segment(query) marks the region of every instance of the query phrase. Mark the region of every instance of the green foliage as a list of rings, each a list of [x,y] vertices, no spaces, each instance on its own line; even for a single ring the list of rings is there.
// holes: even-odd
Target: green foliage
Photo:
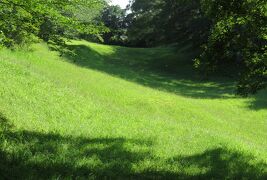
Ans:
[[[103,37],[104,43],[108,44],[121,45],[125,44],[127,38],[126,37],[126,31],[127,25],[125,20],[126,14],[126,10],[120,8],[119,6],[107,5],[103,10],[102,12],[100,21],[103,22],[106,27],[109,28],[109,32],[104,33],[102,37]]]
[[[203,52],[200,57],[200,61],[197,62],[197,66],[208,75],[214,72],[219,72],[225,74],[238,76],[240,80],[238,87],[238,93],[245,95],[256,92],[266,86],[266,77],[267,67],[264,61],[266,58],[267,44],[267,40],[265,37],[267,33],[266,24],[267,26],[266,6],[266,2],[261,0],[248,1],[230,0],[210,1],[212,0],[203,0],[202,5],[208,17],[213,23],[210,35],[207,42],[203,47]]]
[[[149,1],[139,0],[135,0],[131,6],[132,12],[129,16],[131,19],[131,23],[128,32],[129,40],[133,45],[146,46],[152,46],[166,44],[175,43],[183,41],[191,41],[198,46],[204,40],[207,35],[207,31],[209,28],[209,23],[208,19],[201,15],[203,14],[200,8],[200,0],[183,0],[179,1],[167,0],[157,0]]]
[[[33,24],[36,23],[36,22],[32,14],[19,6],[19,7],[11,3],[3,1],[4,2],[0,2],[0,20],[1,40],[1,44],[9,47],[13,46],[16,44],[21,44],[25,43],[31,39],[30,37],[35,33],[36,33],[37,29]]]
[[[83,13],[77,14],[79,8],[82,7],[88,11],[91,9],[101,9],[102,4],[103,4],[101,0],[94,1],[92,0],[88,1],[78,0],[52,0],[48,1],[44,0],[2,0],[0,3],[0,16],[1,44],[5,46],[10,47],[17,45],[24,44],[32,40],[32,37],[37,36],[46,41],[52,40],[53,41],[62,41],[63,38],[71,37],[82,32],[85,33],[96,33],[94,32],[102,28],[98,28],[91,22],[87,22],[83,20],[84,15]]]

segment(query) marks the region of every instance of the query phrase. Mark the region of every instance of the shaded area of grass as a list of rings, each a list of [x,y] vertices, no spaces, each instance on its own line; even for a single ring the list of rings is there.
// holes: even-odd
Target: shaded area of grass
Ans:
[[[108,54],[101,54],[89,46],[83,45],[67,45],[67,48],[73,51],[75,55],[66,55],[67,59],[80,66],[105,72],[106,73],[114,75],[124,79],[157,89],[177,94],[195,98],[222,98],[233,97],[234,93],[233,90],[234,82],[222,80],[212,81],[204,81],[199,79],[193,69],[192,60],[193,57],[188,55],[190,49],[185,48],[180,50],[179,53],[175,52],[176,49],[160,49],[151,51],[143,49],[134,49],[128,52],[126,48],[118,47],[114,48],[112,53]]]
[[[122,47],[118,47],[114,46],[108,53],[95,50],[97,49],[84,44],[70,44],[63,48],[73,53],[65,53],[64,56],[70,61],[80,66],[100,71],[137,83],[153,88],[168,92],[174,93],[180,95],[193,98],[207,99],[230,98],[236,98],[235,93],[235,83],[234,79],[228,78],[213,77],[208,80],[201,80],[193,68],[192,60],[196,54],[191,47],[187,46],[176,48],[140,49],[129,49]],[[254,101],[248,105],[250,108],[258,110],[267,107],[266,91],[260,95],[255,96],[255,101]]]
[[[255,100],[251,103],[249,107],[252,109],[256,110],[267,109],[267,90],[263,90],[259,92],[254,96],[255,98]]]
[[[67,178],[74,179],[78,178],[107,179],[187,179],[267,179],[267,165],[261,162],[257,162],[253,156],[244,155],[238,152],[233,152],[221,147],[208,150],[202,153],[189,156],[179,156],[168,159],[164,159],[159,157],[154,157],[152,152],[150,152],[149,147],[153,146],[153,142],[141,139],[113,138],[104,138],[64,137],[62,135],[27,131],[16,131],[4,116],[0,114],[0,178],[3,179],[48,179],[55,178],[62,179]],[[144,167],[141,171],[139,167],[150,161],[149,166]],[[139,169],[135,170],[136,165]]]

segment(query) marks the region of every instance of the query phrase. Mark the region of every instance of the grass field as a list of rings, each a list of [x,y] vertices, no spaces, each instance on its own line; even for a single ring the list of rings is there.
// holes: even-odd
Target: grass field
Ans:
[[[83,41],[74,41],[67,45],[75,54],[62,57],[56,52],[50,51],[45,44],[35,44],[30,51],[20,51],[0,50],[0,179],[126,179],[267,179],[267,91],[262,91],[257,95],[246,98],[237,97],[234,93],[234,82],[228,79],[215,78],[204,81],[199,80],[192,69],[191,62],[192,52],[186,47],[178,49],[171,47],[166,47],[146,49],[135,49],[112,46],[100,45]]]

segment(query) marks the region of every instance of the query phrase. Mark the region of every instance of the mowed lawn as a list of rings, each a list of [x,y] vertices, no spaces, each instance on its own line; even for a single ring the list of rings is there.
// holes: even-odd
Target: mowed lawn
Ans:
[[[139,49],[102,45],[81,41],[74,41],[68,44],[67,48],[73,50],[73,54],[60,56],[60,53],[49,50],[45,44],[36,44],[27,51],[20,51],[0,50],[0,179],[135,179],[267,179],[267,91],[262,91],[258,94],[247,98],[236,97],[234,91],[235,84],[233,80],[218,78],[202,81],[195,75],[191,65],[192,53],[187,46],[181,47],[166,47],[146,49]]]

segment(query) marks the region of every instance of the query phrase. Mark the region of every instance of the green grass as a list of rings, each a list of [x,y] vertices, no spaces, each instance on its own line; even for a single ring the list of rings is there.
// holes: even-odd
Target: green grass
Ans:
[[[100,45],[83,41],[74,41],[67,46],[74,51],[76,55],[59,57],[59,53],[50,51],[45,44],[34,45],[31,51],[20,51],[0,50],[0,179],[97,179],[101,178],[124,179],[255,179],[267,179],[267,100],[266,91],[262,91],[257,95],[247,98],[238,97],[234,95],[234,82],[228,79],[214,78],[207,81],[199,81],[191,67],[192,52],[186,47],[180,49],[170,48],[134,49],[121,47]]]

